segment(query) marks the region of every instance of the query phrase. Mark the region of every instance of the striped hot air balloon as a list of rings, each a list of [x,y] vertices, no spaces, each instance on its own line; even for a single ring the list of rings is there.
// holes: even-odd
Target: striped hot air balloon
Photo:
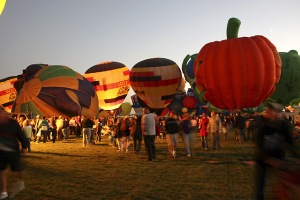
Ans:
[[[17,96],[17,92],[15,88],[14,87],[14,83],[17,82],[17,77],[15,76],[11,76],[0,80],[0,104],[7,112],[11,112],[12,107],[15,100]]]
[[[99,64],[95,65],[87,70],[84,75],[93,85],[98,96],[99,104],[99,108],[105,110],[113,110],[119,108],[125,99],[130,89],[129,76],[130,71],[129,71],[128,67],[121,63],[112,61],[110,62],[103,62]]]
[[[25,82],[13,106],[12,110],[13,112],[32,113],[47,116],[57,115],[70,116],[83,115],[91,118],[98,115],[98,98],[92,85],[88,80],[78,73],[68,67],[59,65],[46,66],[36,72],[34,76]]]
[[[172,100],[176,92],[179,88],[182,79],[182,75],[180,69],[177,64],[173,61],[165,58],[153,58],[144,60],[134,65],[130,73],[130,82],[131,86],[134,91],[143,102],[150,108],[154,110],[160,114],[164,108],[168,106]]]

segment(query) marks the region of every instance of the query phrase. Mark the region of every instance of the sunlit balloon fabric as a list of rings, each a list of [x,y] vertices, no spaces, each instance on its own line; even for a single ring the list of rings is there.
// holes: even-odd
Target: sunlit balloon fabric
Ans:
[[[130,82],[131,86],[134,91],[142,101],[152,109],[163,109],[169,105],[173,98],[180,85],[182,79],[182,75],[180,70],[178,66],[174,61],[164,58],[153,58],[144,60],[134,65],[130,73]]]
[[[70,116],[83,115],[89,117],[93,117],[97,115],[99,111],[98,106],[98,98],[91,83],[80,74],[65,66],[57,65],[50,65],[39,70],[32,78],[25,82],[17,98],[13,107],[14,112],[32,113],[47,116],[57,115]]]
[[[90,68],[86,71],[84,75],[93,85],[98,96],[99,104],[99,108],[106,110],[111,110],[119,108],[128,94],[130,87],[129,79],[129,75],[130,71],[129,71],[128,67],[121,63],[112,61],[110,62],[104,62],[96,65]]]
[[[14,89],[14,84],[17,80],[17,77],[15,76],[11,76],[0,80],[0,103],[3,108],[8,112],[11,112],[12,107],[15,100],[17,96],[17,92],[15,88]]]
[[[1,16],[2,12],[4,9],[6,2],[6,0],[0,0],[0,14]]]

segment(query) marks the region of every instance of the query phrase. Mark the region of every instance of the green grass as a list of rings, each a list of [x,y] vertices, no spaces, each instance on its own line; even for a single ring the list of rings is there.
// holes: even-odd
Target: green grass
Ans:
[[[212,150],[206,151],[202,150],[199,136],[197,136],[193,157],[189,158],[185,156],[183,144],[181,140],[177,151],[178,157],[174,159],[168,157],[166,139],[156,140],[157,154],[156,162],[148,162],[144,146],[140,155],[135,155],[131,152],[123,155],[110,145],[107,138],[103,137],[102,142],[88,147],[82,147],[82,139],[72,137],[68,142],[59,141],[55,143],[32,143],[32,152],[25,155],[26,168],[24,176],[26,188],[15,199],[29,200],[72,199],[80,200],[101,199],[189,199],[246,200],[253,199],[254,191],[254,182],[253,178],[254,172],[254,167],[252,162],[254,149],[252,142],[248,142],[241,144],[233,140],[233,135],[229,141],[222,141],[222,149],[216,151]],[[12,185],[16,175],[9,170],[8,175],[8,188]],[[266,195],[271,196],[271,187],[272,183],[268,183]]]

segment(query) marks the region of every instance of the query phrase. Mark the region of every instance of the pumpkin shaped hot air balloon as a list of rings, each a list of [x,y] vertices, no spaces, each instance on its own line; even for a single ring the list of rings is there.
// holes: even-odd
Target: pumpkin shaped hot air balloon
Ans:
[[[281,71],[281,60],[276,48],[268,39],[263,36],[258,35],[250,37],[245,37],[237,38],[238,29],[240,25],[240,21],[234,17],[228,20],[227,33],[227,40],[211,42],[202,47],[198,55],[194,64],[194,73],[196,77],[196,84],[199,89],[205,92],[205,98],[213,105],[218,108],[225,109],[239,109],[252,107],[256,107],[273,93],[275,89],[275,84],[279,82]]]
[[[273,99],[277,102],[284,105],[288,105],[295,99],[296,99],[300,98],[300,56],[299,56],[297,51],[296,50],[292,50],[288,52],[280,52],[279,54],[281,58],[282,62],[282,70],[281,77],[279,82],[276,86],[275,92],[271,95],[271,99]]]
[[[178,89],[181,82],[182,78],[181,72],[178,66],[174,61],[164,58],[153,58],[144,60],[134,65],[130,73],[130,82],[131,86],[134,91],[142,101],[152,109],[156,111],[159,116],[163,109],[169,105]]]
[[[42,67],[31,79],[29,79],[25,82],[13,105],[12,112],[32,113],[46,116],[59,115],[72,117],[71,116],[83,115],[91,118],[97,115],[99,111],[98,106],[98,99],[92,84],[80,74],[65,66],[57,65]]]
[[[10,112],[11,112],[12,107],[15,100],[17,96],[17,92],[15,88],[14,87],[15,82],[17,82],[17,77],[15,76],[11,76],[0,80],[0,105],[3,107],[5,111]]]
[[[106,110],[113,110],[119,108],[121,104],[122,104],[128,93],[130,88],[129,77],[129,71],[128,67],[121,63],[112,61],[110,62],[103,62],[92,67],[87,70],[84,75],[94,86],[96,92],[98,96],[99,104],[99,108]]]

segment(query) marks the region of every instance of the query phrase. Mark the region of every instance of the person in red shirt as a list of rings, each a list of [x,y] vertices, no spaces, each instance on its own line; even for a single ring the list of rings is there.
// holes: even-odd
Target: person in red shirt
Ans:
[[[208,138],[207,140],[208,134],[207,127],[209,122],[209,118],[207,117],[206,113],[202,113],[201,118],[199,120],[199,128],[198,126],[200,135],[201,138],[202,146],[203,149],[208,150]]]

